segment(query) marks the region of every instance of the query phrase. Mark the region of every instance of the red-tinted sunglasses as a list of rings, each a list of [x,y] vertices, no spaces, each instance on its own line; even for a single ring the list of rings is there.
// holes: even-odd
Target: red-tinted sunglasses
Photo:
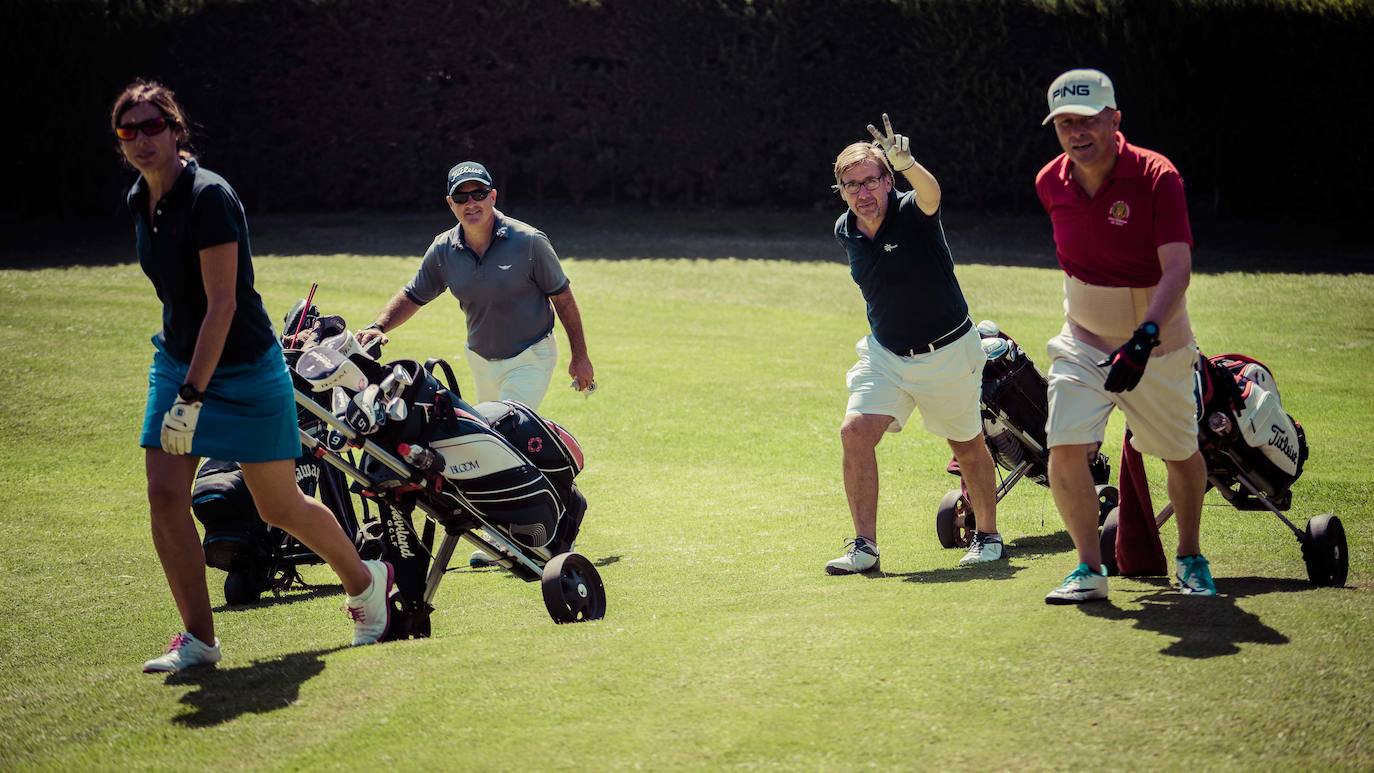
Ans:
[[[115,133],[118,139],[125,142],[133,141],[141,130],[145,136],[152,137],[158,135],[167,129],[172,123],[165,117],[160,116],[137,123],[116,126]]]

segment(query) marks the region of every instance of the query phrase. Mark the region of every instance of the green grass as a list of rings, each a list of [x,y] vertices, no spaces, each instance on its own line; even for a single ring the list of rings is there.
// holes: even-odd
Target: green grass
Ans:
[[[590,461],[580,481],[592,504],[578,550],[601,564],[610,604],[604,622],[553,626],[534,586],[496,570],[451,572],[437,597],[433,639],[349,650],[339,588],[326,568],[306,571],[319,590],[216,615],[226,659],[216,671],[165,680],[136,672],[179,625],[148,538],[138,431],[157,302],[136,265],[0,272],[0,332],[3,336],[0,481],[6,493],[0,581],[9,605],[0,633],[0,768],[462,768],[1067,769],[1367,769],[1374,749],[1371,470],[1374,415],[1368,377],[1374,280],[1366,276],[1225,273],[1195,276],[1189,308],[1204,351],[1240,350],[1265,360],[1277,375],[1287,408],[1305,424],[1313,454],[1295,491],[1294,520],[1334,511],[1344,519],[1353,552],[1349,588],[1311,589],[1293,537],[1269,514],[1241,513],[1209,496],[1202,533],[1223,597],[1201,601],[1162,593],[1162,581],[1113,579],[1112,603],[1083,609],[1046,607],[1040,599],[1075,563],[1047,490],[1024,483],[1002,504],[1000,523],[1014,550],[1009,563],[962,571],[934,539],[934,506],[955,481],[944,473],[948,446],[917,429],[888,437],[880,447],[883,577],[828,578],[820,570],[849,534],[836,430],[845,404],[844,375],[864,326],[862,303],[843,266],[832,262],[569,260],[602,389],[585,399],[556,379],[543,411],[578,434]],[[258,258],[258,288],[277,317],[317,279],[321,307],[362,324],[414,270],[414,257],[299,256]],[[964,266],[959,273],[975,317],[994,317],[1043,364],[1044,342],[1059,329],[1059,273],[1043,269]],[[464,382],[461,312],[446,298],[397,333],[389,357],[449,357]],[[1157,506],[1165,501],[1159,465],[1150,466]],[[1121,424],[1113,420],[1106,451],[1119,452]],[[211,571],[212,598],[220,604],[222,574]]]

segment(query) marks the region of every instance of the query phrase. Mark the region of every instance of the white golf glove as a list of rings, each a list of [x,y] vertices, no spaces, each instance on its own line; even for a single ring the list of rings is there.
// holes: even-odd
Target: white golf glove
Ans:
[[[192,440],[203,403],[199,402],[189,403],[178,397],[176,401],[164,416],[160,437],[162,449],[168,454],[185,455],[191,452]]]
[[[884,113],[882,118],[886,134],[880,133],[876,127],[871,124],[867,127],[874,139],[874,144],[883,150],[894,173],[901,173],[907,171],[915,164],[915,160],[909,149],[909,139],[906,135],[894,134],[888,114]]]

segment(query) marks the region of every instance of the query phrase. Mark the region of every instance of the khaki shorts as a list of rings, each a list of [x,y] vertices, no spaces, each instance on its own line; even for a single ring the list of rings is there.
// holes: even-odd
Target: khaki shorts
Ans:
[[[487,360],[470,349],[465,349],[465,355],[473,376],[476,399],[469,399],[471,403],[501,400],[516,400],[536,411],[546,394],[558,359],[557,341],[551,333],[514,357],[502,360]]]
[[[1049,415],[1047,430],[1049,446],[1102,443],[1112,407],[1121,407],[1132,433],[1132,445],[1142,453],[1170,461],[1185,460],[1197,452],[1197,422],[1201,393],[1197,347],[1190,344],[1168,354],[1151,358],[1138,386],[1128,392],[1108,393],[1103,388],[1109,368],[1097,366],[1108,355],[1075,339],[1065,331],[1048,342],[1048,351],[1051,361],[1048,377]]]
[[[919,409],[924,427],[935,435],[961,442],[977,437],[982,427],[980,412],[981,377],[985,358],[976,328],[971,328],[964,336],[936,351],[905,358],[885,348],[870,335],[858,341],[855,348],[860,360],[847,372],[847,382],[850,393],[846,413],[890,416],[894,418],[887,431],[900,432],[914,409]]]

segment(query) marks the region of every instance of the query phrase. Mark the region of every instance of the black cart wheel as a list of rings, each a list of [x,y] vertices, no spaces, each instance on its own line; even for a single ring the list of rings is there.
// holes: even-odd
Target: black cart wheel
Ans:
[[[969,545],[976,525],[973,509],[960,490],[951,490],[943,498],[937,510],[936,519],[937,537],[943,548],[964,548]]]
[[[1110,513],[1119,506],[1119,491],[1115,486],[1109,485],[1096,485],[1099,508],[1099,526],[1103,526]]]
[[[604,617],[606,610],[606,598],[603,584],[598,572],[588,559],[576,553],[564,553],[556,556],[547,563],[544,569],[541,583],[543,596],[548,612],[555,623],[569,623],[600,619]]]
[[[224,592],[226,603],[230,605],[245,605],[257,602],[261,594],[261,589],[256,581],[251,570],[237,570],[227,574],[224,584]]]
[[[1345,585],[1348,573],[1348,557],[1346,536],[1340,518],[1330,514],[1322,514],[1309,520],[1302,544],[1303,555],[1309,579],[1314,586],[1341,587]]]
[[[1113,506],[1107,513],[1103,520],[1099,537],[1099,544],[1101,555],[1101,560],[1109,575],[1115,576],[1119,574],[1119,569],[1116,560],[1115,546],[1119,520],[1119,507]]]

